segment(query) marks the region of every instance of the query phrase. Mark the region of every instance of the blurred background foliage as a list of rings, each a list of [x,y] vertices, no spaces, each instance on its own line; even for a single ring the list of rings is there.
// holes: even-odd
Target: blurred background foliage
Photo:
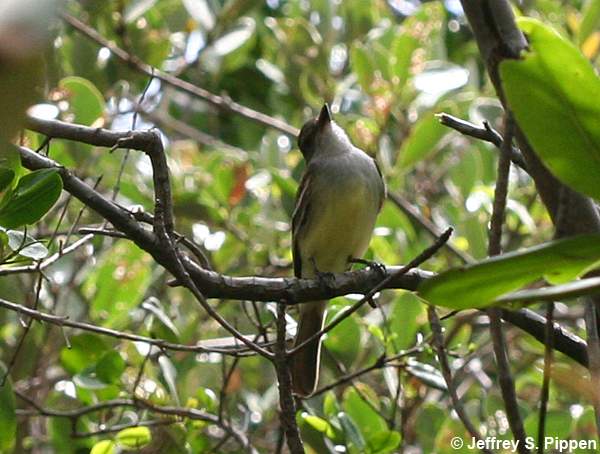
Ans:
[[[328,100],[338,123],[347,130],[353,142],[378,159],[391,193],[417,209],[419,216],[442,230],[450,225],[456,229],[450,244],[465,257],[485,258],[497,153],[492,145],[468,139],[439,124],[435,114],[443,111],[479,124],[486,120],[498,130],[502,114],[458,1],[378,0],[110,0],[66,0],[60,7],[144,62],[208,90],[299,127]],[[35,93],[34,115],[118,130],[155,127],[163,134],[171,170],[177,230],[202,247],[214,270],[229,275],[291,276],[290,223],[296,189],[304,166],[294,137],[237,114],[218,109],[204,101],[140,73],[58,19],[33,74],[43,75],[43,89]],[[374,363],[382,355],[400,355],[391,368],[377,369],[305,401],[297,419],[309,452],[454,452],[448,440],[466,432],[452,411],[429,339],[430,333],[425,306],[411,293],[387,290],[378,297],[379,309],[365,307],[327,335],[320,382],[323,386]],[[69,344],[56,327],[34,323],[11,372],[12,385],[45,406],[64,410],[129,395],[143,364],[144,370],[138,393],[158,404],[186,406],[224,415],[244,431],[260,452],[274,452],[279,433],[276,377],[269,363],[254,357],[235,360],[218,355],[177,352],[144,362],[148,346],[95,335],[65,332]],[[166,286],[169,276],[130,241],[99,236],[45,270],[43,280],[35,273],[0,277],[0,298],[30,305],[40,281],[40,309],[102,326],[188,344],[226,335],[211,318],[197,308],[186,291]],[[467,412],[485,435],[510,438],[485,320],[475,311],[464,311],[443,322],[451,361]],[[142,153],[99,149],[80,143],[52,140],[47,154],[124,206],[151,212],[153,205],[151,168]],[[584,374],[573,362],[557,354],[558,379],[552,381],[547,436],[592,440],[595,433],[591,407],[575,376]],[[542,20],[570,38],[592,62],[598,63],[600,44],[597,1],[529,0],[514,6],[518,12]],[[65,418],[19,418],[15,452],[78,453],[109,446],[127,446],[127,435],[110,433],[71,440],[71,426]],[[552,238],[552,224],[525,172],[512,168],[504,245],[510,251]],[[382,210],[367,258],[391,265],[406,263],[432,242],[432,235],[390,199]],[[507,332],[519,401],[528,434],[537,436],[537,407],[541,390],[543,346],[514,327]],[[240,452],[234,440],[217,444],[223,435],[215,425],[186,420],[137,435],[148,452]],[[27,231],[52,253],[78,236],[77,227],[102,225],[102,219],[64,193],[52,211]],[[271,304],[213,300],[220,313],[246,334],[255,333],[255,318],[272,325],[274,308]],[[145,415],[127,411],[92,413],[79,419],[77,432],[89,432],[135,422]],[[0,310],[0,360],[8,364],[23,331],[18,314]],[[0,70],[0,94],[30,93],[36,81]],[[556,318],[576,333],[582,334],[582,311],[558,303]],[[461,263],[460,255],[445,248],[424,266],[437,272]],[[351,296],[330,301],[330,318],[356,300]],[[20,141],[35,150],[45,138],[27,130]],[[16,67],[31,75],[31,59]],[[0,119],[8,121],[14,113],[3,108]],[[32,260],[23,254],[18,263]]]

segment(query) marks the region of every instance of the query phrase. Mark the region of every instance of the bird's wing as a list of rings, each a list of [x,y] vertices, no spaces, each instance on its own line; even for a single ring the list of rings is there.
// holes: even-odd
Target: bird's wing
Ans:
[[[302,271],[302,262],[298,243],[299,239],[299,232],[304,226],[305,228],[309,217],[309,212],[311,208],[311,200],[312,186],[311,182],[312,178],[311,166],[309,165],[304,174],[297,192],[296,199],[296,203],[292,218],[292,248],[294,271],[295,277],[301,277]]]
[[[382,188],[380,195],[380,200],[379,204],[378,211],[382,208],[384,201],[387,196],[387,188],[382,173],[378,164],[376,160],[372,158],[373,162],[381,180],[381,184]]]

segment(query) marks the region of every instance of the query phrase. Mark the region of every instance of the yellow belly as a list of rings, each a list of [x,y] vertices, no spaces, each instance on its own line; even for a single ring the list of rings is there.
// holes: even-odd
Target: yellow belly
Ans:
[[[369,197],[367,188],[361,185],[354,185],[334,191],[325,191],[320,196],[322,202],[315,209],[311,214],[310,226],[300,243],[300,252],[302,259],[302,276],[309,277],[314,276],[314,264],[320,272],[344,272],[348,267],[348,259],[353,258],[361,258],[368,246],[377,214],[377,207],[373,206],[373,197]]]

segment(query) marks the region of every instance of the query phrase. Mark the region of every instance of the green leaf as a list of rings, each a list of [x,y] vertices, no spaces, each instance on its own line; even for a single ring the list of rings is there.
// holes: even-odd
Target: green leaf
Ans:
[[[334,391],[329,391],[324,395],[323,402],[323,413],[329,418],[333,418],[339,411],[339,405],[336,398]]]
[[[373,409],[373,402],[368,402],[364,400],[368,395],[374,393],[364,384],[357,385],[362,391],[360,395],[355,388],[347,388],[344,393],[343,406],[345,411],[359,429],[364,439],[368,440],[376,434],[387,429],[387,424],[380,414]]]
[[[589,36],[600,28],[600,0],[588,0],[583,11],[583,16],[579,27],[578,36],[578,42],[580,45],[584,43]]]
[[[16,405],[15,398],[10,378],[8,378],[0,389],[0,452],[11,452],[15,444],[17,424],[16,419]],[[0,362],[0,379],[6,374],[6,367]]]
[[[91,450],[89,454],[115,454],[116,444],[111,440],[102,440],[94,445]]]
[[[330,424],[325,420],[317,416],[310,415],[304,411],[301,415],[302,419],[316,430],[324,434],[328,438],[332,439],[335,435],[334,431]]]
[[[96,320],[100,319],[105,326],[118,327],[124,324],[129,318],[129,311],[138,305],[143,297],[151,278],[151,270],[148,256],[140,249],[126,242],[118,241],[114,246],[107,250],[99,260],[97,265],[91,273],[89,273],[83,287],[84,295],[91,300],[90,311],[91,317]]]
[[[119,352],[112,350],[110,350],[103,355],[97,363],[95,368],[96,376],[105,383],[111,384],[112,383],[117,383],[125,369],[126,365],[125,361],[121,356]]]
[[[521,302],[520,303],[563,300],[596,293],[600,290],[600,277],[594,277],[575,281],[560,285],[549,287],[545,287],[533,289],[527,289],[509,293],[499,297],[494,302],[501,304]]]
[[[569,438],[574,422],[572,417],[568,411],[551,410],[546,413],[545,436],[565,440]],[[524,420],[524,427],[528,436],[537,437],[539,424],[539,415],[537,412],[533,412]]]
[[[396,431],[391,431],[387,430],[378,433],[369,439],[368,443],[370,447],[373,454],[385,454],[394,452],[399,445],[402,438],[400,433]]]
[[[88,80],[81,77],[72,76],[62,79],[59,83],[59,87],[65,91],[70,106],[70,110],[74,115],[74,122],[85,125],[92,125],[98,118],[102,116],[104,108],[104,100],[102,95],[93,83]]]
[[[359,452],[364,452],[366,445],[363,437],[356,424],[348,414],[344,412],[339,412],[337,416],[339,420],[345,435],[347,439],[354,447],[358,448]]]
[[[125,448],[138,449],[150,443],[151,439],[151,433],[148,427],[139,426],[125,429],[117,433],[115,438],[119,445]]]
[[[402,292],[394,302],[389,321],[389,326],[393,339],[392,344],[397,351],[404,350],[414,345],[420,323],[424,318],[424,307],[422,303],[413,293],[407,292]]]
[[[501,81],[510,106],[518,123],[537,154],[556,177],[564,183],[585,194],[600,200],[600,124],[598,120],[600,116],[600,81],[589,61],[583,56],[577,48],[550,28],[533,19],[522,19],[519,23],[528,36],[531,51],[524,53],[522,60],[506,60],[500,64]]]
[[[407,33],[403,33],[396,38],[393,43],[391,52],[392,56],[390,64],[392,73],[393,74],[392,81],[397,88],[401,88],[404,86],[410,75],[410,70],[412,62],[412,56],[414,51],[418,48],[419,44],[418,40],[413,36]]]
[[[496,298],[504,294],[518,289],[525,285],[543,277],[554,284],[567,282],[593,268],[600,260],[600,234],[589,234],[545,243],[531,248],[486,259],[476,263],[449,270],[425,281],[418,289],[419,296],[436,306],[442,306],[454,309],[479,308],[486,307],[494,303]]]
[[[347,365],[350,365],[357,356],[361,347],[355,340],[360,338],[361,331],[356,318],[351,316],[346,318],[334,329],[329,332],[324,340],[324,344],[327,349],[344,360]],[[347,305],[343,307],[334,307],[328,311],[327,318],[327,323],[347,309]]]
[[[85,333],[70,338],[71,348],[65,347],[62,350],[60,356],[63,367],[70,373],[74,374],[82,372],[86,368],[93,366],[103,357],[108,350],[108,347],[100,336]]]
[[[360,85],[365,92],[370,92],[374,77],[375,70],[374,63],[371,56],[365,46],[362,43],[358,42],[351,48],[350,59],[350,63],[353,71],[357,77]]]
[[[0,168],[0,192],[5,190],[12,182],[15,177],[15,173],[14,170],[7,168]]]
[[[42,169],[30,173],[20,178],[16,188],[0,205],[0,225],[10,229],[19,227],[26,224],[30,224],[34,223],[44,216],[52,207],[59,197],[62,190],[62,181],[56,169]]]
[[[432,153],[436,151],[443,137],[449,132],[448,128],[442,125],[433,113],[422,116],[413,127],[409,135],[402,144],[399,154],[399,164],[403,169],[408,170],[413,167],[416,163],[424,159]]]

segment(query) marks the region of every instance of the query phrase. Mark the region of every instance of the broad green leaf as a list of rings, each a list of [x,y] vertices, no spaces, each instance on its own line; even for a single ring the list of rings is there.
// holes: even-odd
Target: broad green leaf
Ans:
[[[572,417],[568,411],[549,410],[546,415],[545,434],[546,437],[551,437],[562,440],[568,439],[572,429],[574,422]],[[524,427],[528,435],[532,437],[537,437],[539,424],[539,415],[537,412],[533,412],[524,420]]]
[[[10,378],[7,378],[4,384],[0,389],[0,452],[12,452],[16,439],[16,434],[17,424],[15,411],[16,407],[15,397]],[[6,373],[6,367],[0,362],[0,378],[3,378]]]
[[[110,350],[103,355],[97,363],[95,368],[96,376],[105,383],[117,383],[125,369],[126,364],[120,353],[114,350]]]
[[[14,170],[7,168],[0,168],[0,192],[4,191],[12,182],[15,177],[15,173]]]
[[[368,444],[373,454],[386,454],[390,453],[395,452],[400,443],[402,438],[400,433],[396,431],[387,430],[379,432],[369,439]]]
[[[63,367],[70,373],[75,374],[81,372],[88,367],[95,365],[98,361],[108,351],[108,347],[100,336],[86,333],[70,337],[71,348],[65,347],[62,350],[60,356]]]
[[[410,75],[410,70],[412,62],[412,56],[414,51],[418,48],[419,44],[418,40],[413,36],[407,33],[403,33],[396,38],[393,43],[391,52],[392,56],[390,63],[392,74],[392,82],[398,90],[404,86]]]
[[[363,437],[356,424],[350,416],[345,412],[339,412],[337,416],[339,420],[347,440],[356,448],[361,452],[364,452],[366,445]]]
[[[20,178],[19,182],[13,192],[3,200],[0,206],[0,225],[10,229],[19,227],[26,224],[31,224],[36,222],[50,210],[59,197],[62,190],[62,181],[56,169],[42,169],[30,173]]]
[[[89,273],[83,287],[84,294],[91,300],[90,314],[93,319],[101,319],[106,326],[119,326],[125,323],[129,318],[129,311],[138,305],[143,297],[151,278],[151,272],[149,258],[143,251],[130,243],[118,241],[100,258],[97,265],[91,273]]]
[[[94,445],[91,450],[89,454],[114,454],[116,451],[116,444],[111,440],[102,440]]]
[[[506,60],[500,64],[501,80],[510,106],[519,125],[538,155],[554,175],[564,183],[585,194],[600,200],[600,124],[598,120],[600,116],[600,80],[590,63],[575,46],[548,27],[533,19],[522,19],[519,23],[528,36],[530,49],[521,60]]]
[[[404,350],[414,345],[418,329],[420,324],[424,319],[424,306],[420,300],[412,293],[408,292],[402,292],[394,302],[389,319],[389,328],[393,337],[391,343],[397,351]]]
[[[137,449],[141,448],[151,442],[151,433],[149,427],[139,426],[125,429],[117,433],[115,439],[118,443],[120,445],[126,448],[133,448]]]
[[[401,168],[408,170],[413,167],[416,163],[424,159],[432,153],[436,151],[443,137],[449,132],[448,128],[442,125],[432,112],[420,118],[417,123],[413,126],[409,135],[402,144],[399,154],[399,164]]]
[[[301,416],[304,421],[316,430],[322,433],[327,437],[331,439],[334,438],[335,434],[330,424],[325,420],[317,416],[306,414],[308,413],[302,412]]]
[[[358,354],[360,347],[360,343],[355,341],[360,338],[361,331],[356,318],[351,316],[345,319],[334,329],[328,333],[324,341],[325,347],[333,353],[340,356],[346,364],[351,364]],[[346,307],[337,308],[335,307],[328,311],[327,318],[328,323],[341,312],[345,311]]]
[[[378,433],[387,429],[387,424],[381,415],[373,409],[372,402],[368,403],[363,399],[368,398],[365,393],[369,394],[370,390],[364,384],[358,388],[362,390],[361,394],[354,388],[347,388],[344,393],[343,404],[344,410],[360,430],[363,438],[368,441],[371,437]]]
[[[494,303],[496,298],[506,293],[517,290],[525,285],[543,277],[551,283],[565,283],[591,269],[600,262],[600,235],[590,234],[545,243],[531,248],[486,259],[476,263],[448,270],[424,282],[418,289],[418,294],[433,305],[455,309],[478,308],[486,307]]]
[[[431,435],[439,433],[441,427],[445,420],[451,418],[446,409],[441,407],[440,403],[436,402],[430,402],[424,404],[419,410],[415,425],[416,434],[420,445],[423,449],[423,452],[434,452],[434,439]]]
[[[502,304],[519,302],[522,303],[546,301],[555,301],[567,299],[571,299],[576,297],[598,293],[600,289],[600,277],[596,277],[586,279],[578,280],[564,284],[550,287],[545,287],[533,289],[527,289],[509,293],[501,296],[495,300],[495,303]]]
[[[85,125],[91,125],[103,114],[104,104],[103,96],[93,83],[86,79],[74,76],[63,78],[59,83],[59,87],[66,92],[66,96],[70,106],[70,111],[75,115],[74,122]]]
[[[353,71],[357,77],[360,85],[365,92],[370,92],[374,77],[375,69],[373,60],[366,47],[362,43],[358,42],[351,48],[350,59],[350,63]]]
[[[323,412],[328,418],[332,418],[339,412],[340,408],[335,395],[332,391],[328,391],[325,395],[323,399]]]

